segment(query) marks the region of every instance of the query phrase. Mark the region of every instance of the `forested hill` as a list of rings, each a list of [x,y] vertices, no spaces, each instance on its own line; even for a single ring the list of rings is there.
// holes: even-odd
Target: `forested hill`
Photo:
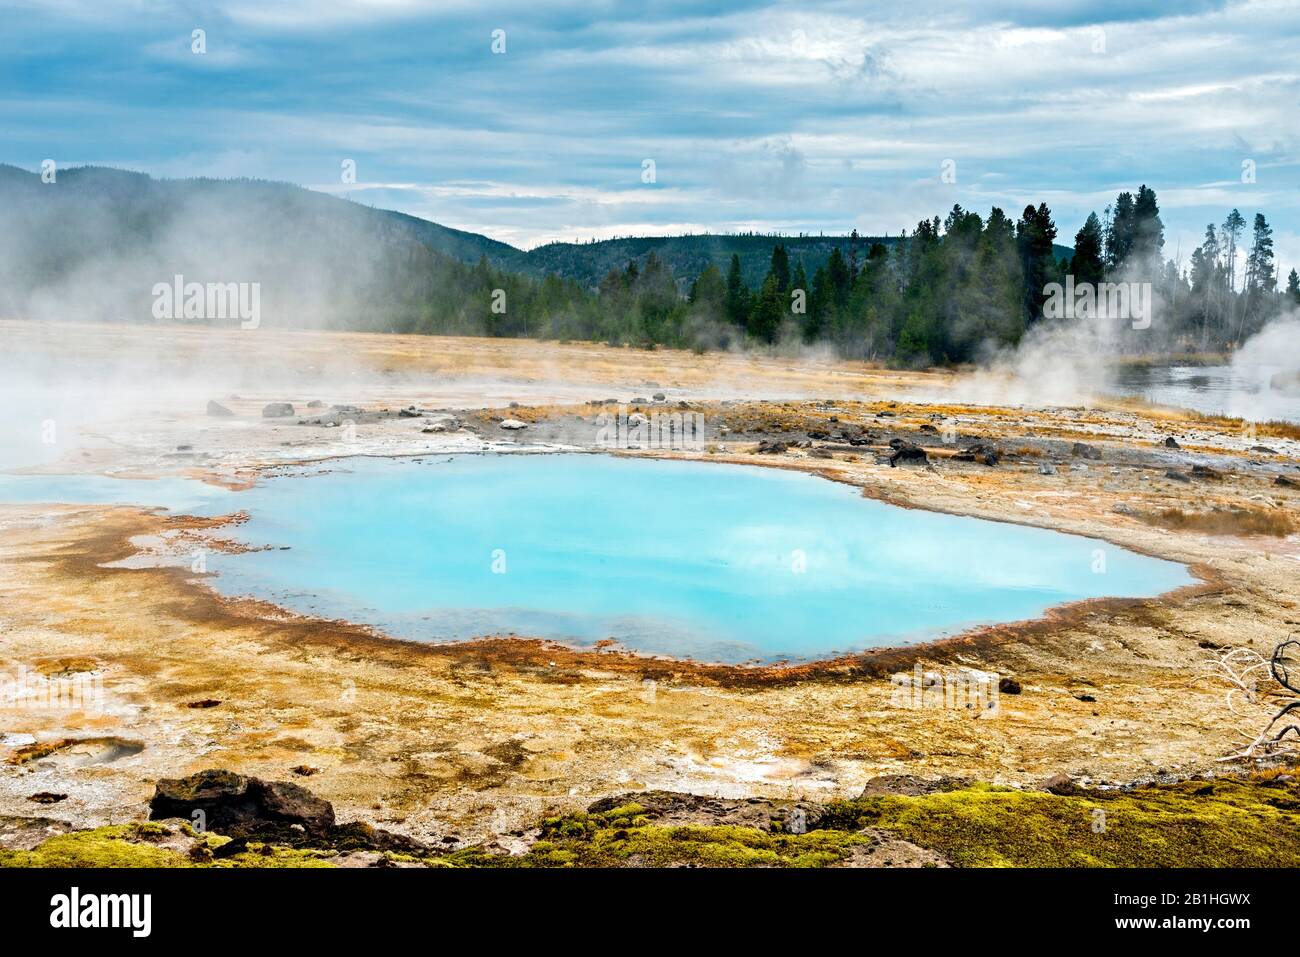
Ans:
[[[685,288],[711,264],[726,273],[733,253],[739,257],[743,282],[752,288],[760,287],[769,269],[773,247],[779,244],[787,249],[792,266],[802,263],[809,277],[826,264],[833,250],[838,249],[846,260],[863,261],[873,243],[893,248],[899,237],[751,234],[706,234],[665,237],[630,237],[583,243],[553,243],[535,248],[527,254],[530,267],[541,273],[552,273],[592,287],[612,269],[624,268],[630,260],[643,265],[651,252],[673,272]],[[1057,258],[1069,259],[1072,251],[1069,247],[1054,245]]]

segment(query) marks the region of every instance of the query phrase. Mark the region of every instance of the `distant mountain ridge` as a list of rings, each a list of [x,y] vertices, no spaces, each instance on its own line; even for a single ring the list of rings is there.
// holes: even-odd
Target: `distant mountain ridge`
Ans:
[[[438,255],[472,264],[485,257],[496,268],[536,277],[554,275],[593,290],[605,274],[634,260],[643,263],[652,252],[670,268],[683,292],[709,263],[726,272],[732,255],[738,255],[745,284],[757,289],[770,264],[773,245],[782,244],[788,249],[792,266],[801,262],[810,278],[835,249],[862,260],[872,243],[895,244],[899,237],[789,236],[758,234],[709,234],[662,237],[627,237],[584,243],[552,242],[527,251],[494,239],[399,212],[379,209],[286,183],[246,179],[155,179],[143,173],[91,166],[58,170],[55,184],[43,184],[39,174],[0,163],[0,228],[12,239],[16,231],[42,230],[48,256],[31,249],[23,260],[45,278],[62,275],[82,261],[94,261],[102,255],[95,230],[81,230],[77,224],[85,218],[116,217],[116,228],[105,233],[120,253],[123,247],[143,247],[197,204],[239,212],[228,225],[253,231],[247,242],[278,235],[308,242],[332,236],[349,243],[362,241],[376,244],[370,251],[352,249],[352,254],[411,256],[407,244],[417,242]],[[286,251],[278,243],[266,251],[273,261],[282,261]],[[1059,245],[1053,248],[1058,258],[1069,257],[1071,249]],[[330,252],[327,267],[342,266]],[[23,282],[23,275],[10,275],[9,280]],[[251,267],[252,256],[238,257]]]

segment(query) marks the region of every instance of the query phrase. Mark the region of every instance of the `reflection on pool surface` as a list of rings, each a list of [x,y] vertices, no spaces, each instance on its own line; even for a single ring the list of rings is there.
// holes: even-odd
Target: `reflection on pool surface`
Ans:
[[[1033,618],[1055,604],[1102,596],[1148,597],[1192,582],[1187,569],[1095,540],[1039,529],[906,509],[864,499],[856,489],[805,474],[769,468],[575,455],[449,456],[430,460],[348,459],[323,474],[286,474],[222,501],[252,515],[234,534],[251,543],[282,546],[266,551],[208,557],[219,591],[269,598],[295,610],[374,624],[401,638],[443,640],[512,633],[587,644],[610,637],[640,652],[718,661],[804,659],[958,632],[977,624]]]

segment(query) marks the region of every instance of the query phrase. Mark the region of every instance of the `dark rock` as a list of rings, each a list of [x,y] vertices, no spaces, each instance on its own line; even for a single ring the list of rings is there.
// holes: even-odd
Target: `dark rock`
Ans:
[[[202,699],[194,701],[188,702],[186,707],[193,709],[205,709],[215,707],[223,703],[218,699]]]
[[[313,400],[307,403],[307,408],[315,409],[324,407],[324,402],[320,400]]]
[[[886,774],[869,779],[860,796],[861,798],[884,796],[921,796],[934,793],[959,789],[969,784],[969,779],[953,778],[924,779],[909,774]]]
[[[1201,465],[1193,465],[1191,472],[1192,477],[1208,480],[1219,481],[1224,478],[1224,474],[1209,466]]]
[[[954,461],[974,462],[988,466],[996,466],[1000,459],[1000,451],[996,448],[987,444],[977,443],[951,456]]]
[[[292,768],[293,773],[303,776],[311,776],[320,772],[320,769],[305,765],[299,765]]]
[[[206,408],[206,414],[210,416],[225,417],[229,417],[234,415],[233,411],[213,400],[208,400]]]
[[[1081,702],[1090,703],[1094,703],[1097,699],[1093,695],[1086,693],[1076,693],[1072,696]]]
[[[809,456],[821,459],[833,459],[833,453],[827,449],[823,448],[814,448],[809,451]]]
[[[907,464],[923,465],[928,464],[928,456],[924,449],[906,442],[896,447],[890,442],[895,451],[889,456],[888,460],[890,467],[897,467],[900,463]]]
[[[273,418],[290,417],[296,414],[292,404],[285,402],[276,402],[268,404],[262,409],[262,418]]]
[[[1280,453],[1269,447],[1261,445],[1256,445],[1251,448],[1251,451],[1266,454],[1276,455]]]
[[[1081,442],[1074,442],[1070,453],[1074,456],[1093,460],[1100,460],[1102,456],[1101,450],[1094,446]]]
[[[820,430],[809,430],[807,433],[808,438],[814,440],[823,441],[827,440],[831,437],[828,432]]]
[[[1004,694],[1019,695],[1022,691],[1022,686],[1017,680],[1008,676],[1004,676],[999,679],[999,692]]]
[[[244,852],[248,850],[248,839],[243,837],[240,837],[232,839],[219,847],[212,849],[212,855],[214,859],[224,859]]]
[[[656,402],[662,402],[666,400],[665,394],[661,392],[657,392],[652,395],[652,399]]]
[[[1172,449],[1181,449],[1180,445],[1173,436],[1165,438],[1164,443],[1164,447]]]
[[[67,799],[67,794],[49,792],[43,791],[30,795],[27,800],[41,804],[51,804],[60,802]]]
[[[398,415],[401,418],[410,418],[421,417],[424,415],[413,406],[399,410]]]
[[[1298,482],[1285,476],[1280,475],[1275,478],[1274,485],[1276,486],[1295,489],[1296,488],[1300,488],[1300,482]]]
[[[780,454],[786,452],[789,446],[788,442],[780,441],[770,441],[764,440],[759,442],[756,452],[762,454]]]
[[[1191,479],[1186,473],[1171,469],[1165,472],[1165,478],[1179,482],[1190,483]]]
[[[1040,789],[1058,795],[1072,795],[1078,793],[1079,788],[1066,774],[1058,773],[1048,778],[1040,784]]]
[[[937,434],[937,428],[931,424],[927,423],[919,426],[917,431],[933,434]]]
[[[333,806],[298,785],[285,782],[270,782],[224,770],[212,769],[179,779],[162,779],[157,782],[155,794],[150,803],[150,817],[155,820],[176,817],[191,820],[195,810],[204,812],[205,828],[231,836],[247,836],[298,825],[308,834],[323,834],[335,826]]]

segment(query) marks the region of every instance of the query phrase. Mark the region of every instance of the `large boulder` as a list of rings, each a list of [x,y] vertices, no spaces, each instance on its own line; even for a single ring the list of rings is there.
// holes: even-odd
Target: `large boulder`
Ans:
[[[213,400],[208,400],[206,408],[206,414],[210,416],[223,417],[233,416],[234,412],[228,408]]]
[[[262,417],[267,418],[274,418],[291,417],[295,415],[295,411],[293,405],[287,402],[274,402],[268,404],[263,408]]]
[[[224,770],[211,769],[179,779],[159,779],[150,807],[150,819],[182,818],[193,821],[195,811],[202,811],[203,828],[234,837],[254,835],[298,825],[308,834],[325,834],[335,826],[333,805],[300,786],[292,783],[267,781]]]

